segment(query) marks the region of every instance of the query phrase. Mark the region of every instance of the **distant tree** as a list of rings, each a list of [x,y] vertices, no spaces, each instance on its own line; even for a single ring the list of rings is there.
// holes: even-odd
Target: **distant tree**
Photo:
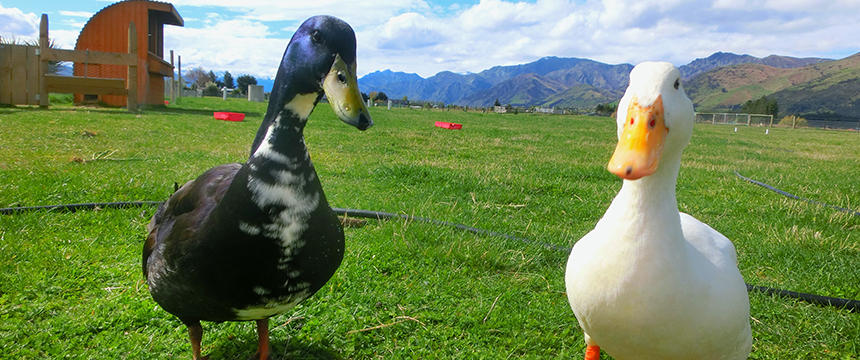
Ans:
[[[239,91],[243,94],[247,94],[248,89],[248,85],[256,85],[257,81],[255,77],[246,74],[244,75],[240,75],[236,80]]]
[[[617,104],[612,103],[602,104],[603,103],[599,104],[595,107],[595,112],[599,114],[612,114],[617,108]]]
[[[405,105],[409,105],[409,101],[407,97],[408,96],[403,96],[402,101],[403,104]]]
[[[501,104],[498,98],[496,98],[494,104],[494,106],[501,106]]]
[[[214,72],[210,70],[207,75],[208,75],[209,81],[206,83],[211,82],[217,85],[215,86],[222,87],[224,83],[219,80],[217,78]]]
[[[210,82],[209,76],[202,67],[199,67],[189,70],[185,75],[186,82],[190,85],[192,89],[204,88],[207,83]]]
[[[227,88],[234,88],[235,84],[234,85],[234,80],[232,76],[229,72],[230,71],[225,71],[224,75],[223,76],[223,86]]]
[[[774,116],[775,117],[777,116],[779,111],[777,101],[774,99],[770,99],[772,100],[768,100],[766,108],[766,113]]]
[[[761,96],[763,97],[753,100],[749,100],[741,106],[741,111],[746,113],[757,114],[768,114],[772,115],[776,117],[778,113],[778,105],[776,99],[770,99],[765,96]]]
[[[378,92],[375,99],[378,101],[380,101],[384,102],[388,100],[388,96],[383,92],[379,91],[381,92]]]
[[[370,97],[367,93],[361,92],[361,94],[363,101],[364,102],[366,103]]]

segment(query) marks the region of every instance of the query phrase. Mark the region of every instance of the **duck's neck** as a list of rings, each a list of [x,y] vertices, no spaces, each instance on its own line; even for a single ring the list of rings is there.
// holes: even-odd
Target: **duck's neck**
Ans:
[[[278,160],[278,154],[290,156],[298,152],[307,153],[305,145],[304,147],[303,130],[308,118],[320,97],[316,92],[306,94],[296,94],[281,107],[275,108],[269,108],[252,146],[249,162],[255,161]]]
[[[680,165],[680,155],[665,154],[658,169],[654,174],[635,180],[624,180],[621,190],[611,204],[607,214],[611,214],[614,229],[618,234],[617,238],[621,241],[638,243],[643,242],[672,244],[682,240],[680,221],[675,193],[677,178]]]
[[[325,202],[324,196],[304,141],[303,130],[308,117],[319,98],[317,93],[295,95],[272,119],[268,113],[264,124],[268,123],[268,126],[262,126],[258,135],[259,141],[255,141],[255,146],[247,163],[247,188],[255,205],[261,209],[281,208],[307,215]]]

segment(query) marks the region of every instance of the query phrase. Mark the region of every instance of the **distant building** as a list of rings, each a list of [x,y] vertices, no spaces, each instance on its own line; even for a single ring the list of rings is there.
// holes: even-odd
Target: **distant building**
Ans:
[[[505,113],[507,112],[507,108],[504,106],[494,106],[494,111],[497,113]]]

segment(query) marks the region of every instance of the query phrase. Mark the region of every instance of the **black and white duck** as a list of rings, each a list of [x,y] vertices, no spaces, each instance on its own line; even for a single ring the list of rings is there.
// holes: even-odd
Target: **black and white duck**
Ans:
[[[163,309],[179,318],[188,328],[194,359],[201,359],[202,321],[256,321],[259,341],[257,357],[265,360],[269,355],[268,317],[287,311],[319,290],[334,274],[344,256],[344,234],[337,217],[330,208],[304,142],[303,131],[307,120],[318,101],[325,95],[339,118],[362,131],[373,125],[357,86],[355,33],[347,23],[331,16],[316,16],[305,21],[294,34],[285,51],[279,66],[265,117],[254,139],[249,159],[245,162],[216,166],[184,185],[159,207],[148,226],[148,234],[143,251],[143,269],[152,297]]]

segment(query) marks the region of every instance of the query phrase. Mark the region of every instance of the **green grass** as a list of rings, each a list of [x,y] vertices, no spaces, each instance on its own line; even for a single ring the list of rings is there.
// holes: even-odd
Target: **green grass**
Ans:
[[[291,312],[271,319],[273,344],[276,358],[481,358],[582,358],[583,338],[564,294],[563,272],[567,254],[504,239],[478,236],[447,228],[401,221],[370,222],[364,227],[347,229],[347,254],[341,269],[321,291]],[[376,126],[363,133],[336,120],[327,104],[317,107],[305,132],[311,154],[332,206],[407,213],[465,224],[569,247],[595,225],[622,183],[603,169],[614,146],[615,124],[607,118],[371,109]],[[678,186],[679,208],[706,222],[733,240],[738,250],[741,272],[749,283],[855,299],[860,298],[860,219],[849,214],[785,198],[735,178],[733,170],[796,194],[860,211],[860,137],[857,133],[802,129],[765,129],[697,124],[691,145],[686,149]],[[142,278],[139,258],[146,225],[155,208],[74,212],[37,212],[0,216],[0,353],[3,358],[159,359],[191,357],[184,326],[152,302]],[[245,160],[266,104],[210,98],[185,100],[166,109],[152,109],[136,116],[117,109],[54,107],[50,110],[0,107],[0,207],[86,202],[167,199],[175,183],[183,183],[215,165]],[[860,351],[860,314],[753,293],[751,297],[754,359],[857,358]],[[246,323],[204,324],[204,351],[214,359],[247,358],[257,347],[252,324]],[[212,110],[244,111],[249,115],[242,124],[212,120]],[[460,132],[432,127],[434,120],[464,123]]]

